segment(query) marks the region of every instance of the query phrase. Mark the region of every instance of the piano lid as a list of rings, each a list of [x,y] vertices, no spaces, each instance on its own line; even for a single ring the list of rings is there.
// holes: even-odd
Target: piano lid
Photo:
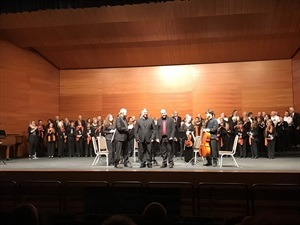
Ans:
[[[6,137],[7,135],[5,130],[0,130],[0,137]]]

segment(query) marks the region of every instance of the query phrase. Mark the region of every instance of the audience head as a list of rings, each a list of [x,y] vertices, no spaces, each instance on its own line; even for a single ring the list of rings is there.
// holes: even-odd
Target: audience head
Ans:
[[[37,209],[33,204],[27,203],[22,203],[13,210],[12,215],[13,225],[38,225],[39,223],[39,213]]]
[[[115,215],[114,215],[109,218],[102,223],[102,225],[136,225],[136,224],[132,219],[125,215],[117,214]]]
[[[143,219],[145,222],[145,224],[161,224],[165,222],[167,218],[167,213],[165,207],[161,204],[157,202],[152,202],[146,206],[143,212]]]

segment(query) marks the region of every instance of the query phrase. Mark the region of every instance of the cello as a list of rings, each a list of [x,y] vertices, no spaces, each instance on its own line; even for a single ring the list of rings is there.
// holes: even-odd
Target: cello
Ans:
[[[199,149],[199,155],[202,157],[206,157],[210,155],[211,153],[210,145],[209,143],[211,135],[209,132],[204,131],[204,126],[205,128],[206,124],[210,118],[209,116],[205,121],[201,128],[200,137],[201,143]]]

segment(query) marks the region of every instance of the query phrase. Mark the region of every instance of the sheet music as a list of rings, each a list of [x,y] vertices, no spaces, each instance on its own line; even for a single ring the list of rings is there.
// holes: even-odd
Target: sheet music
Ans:
[[[116,131],[116,130],[115,128],[112,136],[111,142],[113,142]]]

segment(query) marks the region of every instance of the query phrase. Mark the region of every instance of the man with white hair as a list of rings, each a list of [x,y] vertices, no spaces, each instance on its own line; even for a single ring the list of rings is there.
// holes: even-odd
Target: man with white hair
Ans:
[[[126,120],[127,110],[124,108],[122,108],[119,113],[119,115],[116,119],[116,129],[114,138],[115,142],[115,161],[114,166],[117,168],[121,168],[120,163],[121,159],[125,160],[124,161],[124,166],[127,167],[131,168],[132,166],[130,162],[129,163],[128,144],[128,139],[129,129],[132,129],[133,125],[128,125],[127,121]]]

